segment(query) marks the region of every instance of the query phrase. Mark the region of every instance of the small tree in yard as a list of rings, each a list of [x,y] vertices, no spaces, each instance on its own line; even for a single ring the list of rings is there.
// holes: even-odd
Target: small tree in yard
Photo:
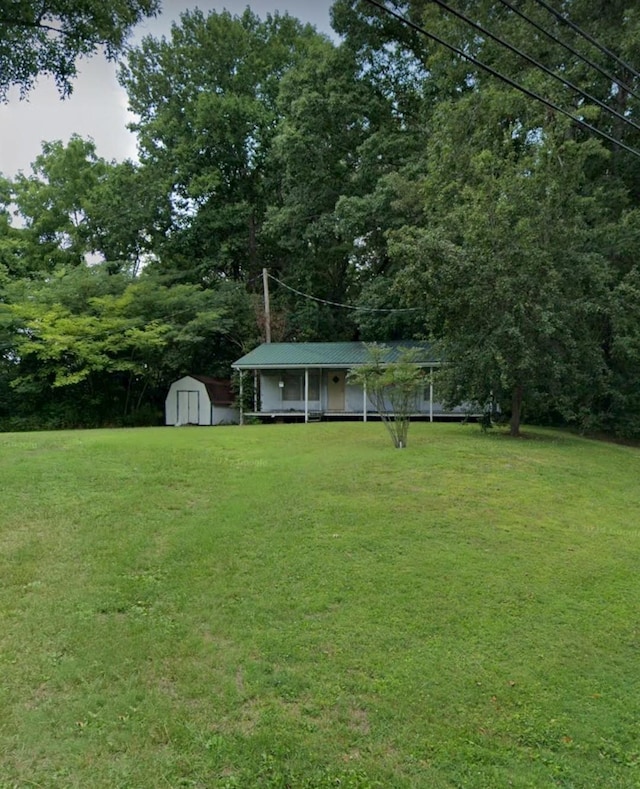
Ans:
[[[396,448],[406,448],[411,413],[415,410],[417,399],[424,385],[424,372],[416,363],[416,353],[410,349],[402,349],[398,360],[393,362],[384,362],[389,350],[383,345],[368,345],[369,361],[357,369],[350,371],[349,381],[362,386],[366,389],[367,397],[380,416]]]

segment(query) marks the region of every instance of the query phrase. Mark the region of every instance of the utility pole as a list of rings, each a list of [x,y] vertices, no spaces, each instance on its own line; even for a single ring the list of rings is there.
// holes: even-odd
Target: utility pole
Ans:
[[[271,343],[271,326],[270,303],[269,293],[268,272],[266,268],[263,268],[263,279],[264,301],[265,325],[265,335],[266,343]]]

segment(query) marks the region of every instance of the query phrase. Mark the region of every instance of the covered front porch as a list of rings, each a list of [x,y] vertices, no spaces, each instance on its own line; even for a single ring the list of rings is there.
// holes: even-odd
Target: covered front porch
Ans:
[[[268,421],[272,420],[313,422],[325,419],[356,419],[364,421],[380,418],[380,414],[370,402],[365,387],[349,379],[349,372],[369,363],[371,359],[371,349],[368,344],[362,342],[304,343],[264,343],[237,360],[232,366],[239,374],[240,400],[243,405],[240,415],[241,423],[250,417]],[[399,361],[408,350],[412,352],[414,363],[424,371],[424,387],[416,396],[412,413],[413,417],[433,421],[443,418],[463,418],[466,413],[464,409],[448,411],[434,399],[434,373],[441,363],[428,343],[413,341],[383,343],[377,347],[383,351],[381,362],[384,366]]]
[[[266,421],[291,421],[316,422],[325,419],[357,419],[365,422],[369,419],[379,419],[380,415],[369,402],[366,387],[349,382],[347,368],[304,367],[261,370],[240,371],[240,402],[245,403],[244,389],[250,382],[253,390],[253,408],[241,408],[241,424],[247,418],[256,418]],[[442,407],[433,400],[433,368],[429,368],[426,374],[424,390],[416,399],[413,417],[433,420]]]

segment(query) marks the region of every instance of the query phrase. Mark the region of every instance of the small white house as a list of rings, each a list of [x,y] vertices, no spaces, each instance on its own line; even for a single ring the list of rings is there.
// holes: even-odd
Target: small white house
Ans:
[[[230,382],[206,376],[188,375],[171,384],[165,403],[165,425],[195,425],[206,426],[238,423],[240,416],[238,408],[234,407],[235,399],[231,391]]]
[[[367,345],[362,342],[302,342],[262,344],[232,364],[239,373],[241,393],[244,374],[254,374],[254,410],[240,414],[240,422],[246,416],[263,419],[268,418],[313,421],[323,418],[357,418],[365,420],[379,416],[369,401],[363,387],[350,381],[347,373],[367,363],[370,357]],[[468,407],[448,409],[438,401],[434,389],[434,371],[441,366],[441,361],[427,342],[385,342],[383,363],[392,363],[400,359],[404,349],[411,349],[416,355],[415,365],[425,370],[425,387],[416,399],[414,416],[432,421],[437,418],[463,418],[470,412]]]

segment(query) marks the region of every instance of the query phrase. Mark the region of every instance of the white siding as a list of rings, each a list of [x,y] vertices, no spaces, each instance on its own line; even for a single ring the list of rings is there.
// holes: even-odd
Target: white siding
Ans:
[[[275,412],[298,411],[303,412],[305,409],[305,403],[304,398],[300,400],[283,400],[283,387],[278,386],[282,376],[277,372],[272,373],[262,373],[260,385],[261,393],[261,410],[264,412]],[[320,400],[309,400],[309,410],[320,410]]]
[[[239,409],[228,407],[212,405],[211,408],[211,425],[218,425],[239,424]]]
[[[284,371],[269,371],[260,373],[261,411],[267,413],[286,413],[287,411],[304,412],[305,408],[304,399],[298,400],[283,400],[283,387],[279,387],[279,382],[283,379]],[[364,396],[362,385],[349,384],[347,379],[345,390],[345,414],[363,414]],[[328,411],[328,400],[327,377],[331,371],[322,370],[320,380],[320,400],[310,400],[308,405],[309,411]],[[430,414],[429,387],[427,383],[423,394],[417,398],[415,412],[426,416]],[[432,412],[435,417],[446,414],[457,414],[461,415],[468,411],[468,406],[462,406],[451,409],[447,409],[434,399]],[[368,414],[374,415],[375,411],[368,398],[366,404]]]
[[[165,425],[194,424],[205,426],[211,425],[212,412],[211,403],[205,385],[191,376],[186,376],[172,384],[165,401]]]

